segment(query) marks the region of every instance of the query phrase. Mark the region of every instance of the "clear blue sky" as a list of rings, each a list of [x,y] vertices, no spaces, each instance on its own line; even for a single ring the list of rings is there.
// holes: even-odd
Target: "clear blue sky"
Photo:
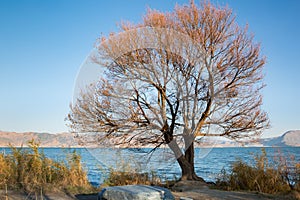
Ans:
[[[87,0],[0,0],[0,130],[21,132],[26,131],[49,132],[53,133],[67,131],[64,120],[69,111],[69,104],[72,99],[74,83],[80,66],[93,47],[95,40],[102,34],[107,35],[110,31],[117,31],[116,24],[122,20],[127,20],[135,22],[140,21],[148,6],[163,11],[172,10],[177,1],[178,4],[188,3],[188,0],[169,1],[155,0],[126,0],[113,1]],[[264,132],[264,137],[279,135],[288,130],[295,129],[300,129],[300,57],[300,1],[296,0],[285,1],[281,0],[214,0],[223,5],[228,4],[237,16],[237,21],[241,24],[249,23],[250,31],[255,34],[255,40],[261,43],[263,52],[267,57],[265,82],[268,86],[263,90],[264,100],[264,108],[269,114],[272,128]]]

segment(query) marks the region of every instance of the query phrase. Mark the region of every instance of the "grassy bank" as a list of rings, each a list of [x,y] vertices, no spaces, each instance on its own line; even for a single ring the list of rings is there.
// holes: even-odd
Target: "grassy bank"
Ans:
[[[255,155],[253,163],[247,163],[242,160],[238,160],[232,164],[231,168],[229,173],[223,169],[221,173],[221,177],[217,180],[216,187],[226,190],[240,190],[253,191],[262,193],[275,194],[284,194],[292,192],[300,193],[300,165],[299,161],[295,160],[294,156],[284,156],[279,154],[270,161],[267,156],[265,149],[263,148],[260,155]]]
[[[72,193],[84,192],[93,189],[88,181],[86,172],[83,169],[81,165],[81,157],[75,151],[67,156],[66,160],[56,161],[50,159],[46,157],[41,149],[39,149],[39,144],[33,140],[28,142],[28,148],[16,148],[11,146],[12,153],[10,154],[0,153],[0,189],[9,190],[17,190],[29,193],[42,194],[47,192],[64,191]]]
[[[28,148],[16,148],[11,146],[11,154],[0,153],[0,190],[4,191],[6,190],[24,192],[27,194],[33,194],[40,197],[47,193],[57,193],[62,192],[70,194],[80,194],[97,192],[101,190],[92,187],[87,178],[87,174],[83,169],[80,155],[74,151],[74,152],[67,155],[65,160],[55,161],[46,157],[42,149],[39,149],[39,144],[33,140],[28,142]],[[253,163],[247,163],[242,160],[238,160],[233,163],[229,171],[222,170],[221,177],[217,180],[215,188],[225,190],[251,191],[278,195],[295,194],[299,196],[300,188],[300,163],[291,156],[287,157],[281,156],[276,157],[270,162],[264,149],[260,155],[256,155]],[[135,165],[133,160],[128,160],[125,161],[120,158],[116,164],[117,168],[111,168],[109,174],[102,187],[133,184],[160,185],[171,189],[176,181],[162,182],[163,178],[152,172],[148,173],[143,171],[139,165]]]

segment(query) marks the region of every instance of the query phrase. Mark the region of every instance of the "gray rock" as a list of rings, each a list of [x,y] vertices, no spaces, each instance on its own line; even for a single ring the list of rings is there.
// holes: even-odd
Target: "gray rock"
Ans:
[[[138,185],[125,185],[127,186],[122,186],[108,187],[103,189],[98,195],[98,200],[175,200],[174,196],[172,194],[168,189],[161,187],[156,186]]]

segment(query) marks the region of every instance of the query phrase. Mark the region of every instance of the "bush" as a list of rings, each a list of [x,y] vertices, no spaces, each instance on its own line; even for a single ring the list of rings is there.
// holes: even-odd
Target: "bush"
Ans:
[[[286,159],[282,156],[274,160],[272,164],[268,163],[267,156],[265,149],[262,149],[262,154],[255,156],[254,163],[250,165],[246,163],[241,160],[235,161],[231,167],[231,173],[229,174],[223,169],[221,172],[221,178],[217,180],[217,187],[228,190],[242,190],[255,191],[263,193],[275,194],[280,193],[285,193],[289,192],[293,190],[299,190],[299,179],[300,165],[289,161],[289,166]]]
[[[0,188],[3,189],[5,188],[19,190],[24,190],[30,193],[34,192],[36,193],[40,193],[44,191],[65,190],[72,190],[73,192],[81,190],[84,188],[91,189],[92,187],[88,181],[86,172],[82,169],[81,162],[81,157],[75,151],[69,156],[67,164],[63,161],[60,162],[51,160],[44,155],[43,151],[39,149],[39,143],[37,143],[33,140],[28,142],[29,149],[22,148],[18,148],[11,146],[12,154],[5,155],[0,152]]]
[[[156,185],[161,182],[159,180],[158,182],[157,176],[153,173],[142,173],[134,172],[122,171],[118,171],[111,169],[109,175],[109,177],[105,180],[104,185],[108,186],[112,186],[131,185],[139,184],[148,185]]]
[[[130,159],[125,162],[124,160],[120,158],[116,164],[116,168],[115,169],[111,167],[109,171],[108,177],[104,180],[104,182],[102,186],[111,186],[132,185],[137,184],[152,185],[161,185],[161,178],[156,175],[153,171],[149,173],[147,172],[143,172],[141,168],[133,158]]]

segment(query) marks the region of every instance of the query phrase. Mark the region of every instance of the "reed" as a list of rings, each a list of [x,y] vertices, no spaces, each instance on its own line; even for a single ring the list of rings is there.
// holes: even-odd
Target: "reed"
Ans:
[[[162,185],[162,181],[160,177],[153,171],[149,172],[145,172],[142,168],[134,158],[127,158],[127,160],[122,159],[122,158],[123,157],[119,156],[116,162],[115,167],[111,167],[109,171],[109,173],[107,177],[102,185],[102,187],[111,186],[132,185],[138,184],[149,185]]]
[[[75,151],[68,156],[67,155],[66,161],[55,161],[46,157],[42,149],[39,148],[39,143],[31,139],[28,143],[28,148],[18,148],[11,146],[10,147],[13,153],[9,154],[0,153],[0,189],[19,190],[23,190],[28,193],[41,194],[50,191],[54,191],[61,190],[70,191],[74,193],[82,191],[91,190],[92,187],[88,181],[87,175],[81,165],[81,157]]]
[[[240,190],[255,191],[263,193],[273,194],[286,193],[293,191],[300,192],[300,163],[297,163],[292,157],[287,158],[281,155],[273,158],[273,159],[270,163],[267,158],[267,153],[263,147],[260,155],[255,155],[253,163],[249,164],[241,160],[238,160],[232,164],[231,168],[230,173],[223,169],[219,178],[216,183],[217,187],[222,189],[229,190]]]

